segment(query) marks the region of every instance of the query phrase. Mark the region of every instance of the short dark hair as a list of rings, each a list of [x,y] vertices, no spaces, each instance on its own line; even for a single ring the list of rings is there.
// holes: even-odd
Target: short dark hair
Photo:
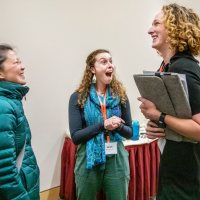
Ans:
[[[0,44],[0,69],[1,69],[3,64],[6,59],[7,59],[6,54],[9,50],[13,50],[13,47],[7,44]]]

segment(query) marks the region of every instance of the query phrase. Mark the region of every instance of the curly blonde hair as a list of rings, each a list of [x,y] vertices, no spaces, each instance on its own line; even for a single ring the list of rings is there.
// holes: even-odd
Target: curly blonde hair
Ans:
[[[89,94],[90,87],[93,81],[93,77],[94,75],[91,70],[92,66],[93,68],[96,61],[96,56],[101,53],[111,53],[107,50],[103,49],[97,49],[89,54],[86,60],[86,66],[81,83],[76,91],[79,93],[78,98],[78,105],[80,105],[82,109],[84,106],[84,104]],[[125,89],[120,81],[118,80],[117,79],[115,74],[113,74],[113,76],[110,86],[112,89],[112,95],[115,95],[119,97],[121,101],[122,104],[125,104],[125,102],[127,99],[127,97]]]
[[[198,15],[191,9],[187,9],[187,8],[174,3],[175,4],[172,4],[166,5],[162,7],[162,10],[164,14],[164,23],[166,28],[168,32],[168,37],[167,41],[168,41],[172,49],[174,49],[180,52],[187,50],[188,50],[195,56],[199,56],[200,54],[200,19]]]

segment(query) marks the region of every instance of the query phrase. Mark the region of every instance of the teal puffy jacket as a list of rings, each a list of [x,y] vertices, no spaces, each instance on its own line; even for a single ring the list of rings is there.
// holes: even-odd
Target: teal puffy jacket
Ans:
[[[0,81],[0,200],[39,200],[39,170],[35,156],[31,146],[31,134],[29,126],[26,118],[24,114],[22,103],[22,98],[25,96],[29,89],[28,87],[18,84],[5,81]],[[19,154],[23,148],[25,149],[20,168],[15,166],[21,162],[16,162]]]

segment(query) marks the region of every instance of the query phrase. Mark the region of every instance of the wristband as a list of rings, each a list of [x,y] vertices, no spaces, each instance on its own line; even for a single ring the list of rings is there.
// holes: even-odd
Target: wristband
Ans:
[[[161,128],[165,128],[166,126],[165,122],[164,122],[166,115],[166,113],[161,112],[158,122],[158,127]]]

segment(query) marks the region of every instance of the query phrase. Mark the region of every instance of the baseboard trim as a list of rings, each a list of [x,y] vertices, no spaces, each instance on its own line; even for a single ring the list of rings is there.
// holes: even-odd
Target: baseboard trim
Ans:
[[[59,197],[60,186],[52,188],[51,189],[40,192],[40,200],[57,200],[61,199]]]

